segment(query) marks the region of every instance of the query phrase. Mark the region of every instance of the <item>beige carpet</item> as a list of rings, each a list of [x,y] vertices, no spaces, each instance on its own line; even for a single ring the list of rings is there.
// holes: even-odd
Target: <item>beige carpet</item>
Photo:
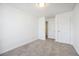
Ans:
[[[78,55],[72,45],[61,43],[53,41],[55,40],[49,39],[47,40],[37,40],[31,43],[25,45],[12,50],[5,53],[0,56],[77,56]]]

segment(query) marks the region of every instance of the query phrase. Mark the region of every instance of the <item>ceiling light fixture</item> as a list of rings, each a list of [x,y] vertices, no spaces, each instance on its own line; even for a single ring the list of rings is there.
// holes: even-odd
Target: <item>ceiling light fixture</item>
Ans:
[[[39,7],[46,7],[46,3],[36,3],[36,6]]]

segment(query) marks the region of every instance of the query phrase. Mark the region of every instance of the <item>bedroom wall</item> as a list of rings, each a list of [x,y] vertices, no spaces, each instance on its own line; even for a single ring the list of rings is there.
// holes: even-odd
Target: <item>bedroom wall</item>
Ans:
[[[11,6],[4,4],[0,4],[0,53],[3,53],[19,46],[20,46],[24,44],[26,44],[33,41],[37,39],[37,18],[32,16],[32,15],[25,12],[21,10],[15,8]]]
[[[45,36],[45,20],[46,22],[45,17],[40,17],[38,20],[38,39],[45,40],[46,39]]]
[[[76,4],[74,9],[73,10],[72,22],[73,26],[73,45],[78,53],[79,55],[79,4]]]

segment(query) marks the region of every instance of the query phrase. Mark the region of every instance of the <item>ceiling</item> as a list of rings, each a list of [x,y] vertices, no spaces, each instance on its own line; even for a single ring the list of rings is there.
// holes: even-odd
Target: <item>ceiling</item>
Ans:
[[[70,11],[74,8],[75,4],[73,3],[48,3],[46,7],[42,8],[38,7],[36,7],[35,3],[10,3],[9,5],[17,8],[29,13],[30,14],[34,16],[38,16],[36,17],[41,16],[47,16],[48,17],[53,16],[57,14],[65,12]]]

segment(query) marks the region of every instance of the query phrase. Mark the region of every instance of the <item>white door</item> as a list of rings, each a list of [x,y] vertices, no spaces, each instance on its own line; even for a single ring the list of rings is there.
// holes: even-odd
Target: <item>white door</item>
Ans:
[[[71,41],[71,32],[70,29],[71,31],[70,27],[71,29],[70,25],[71,27],[70,22],[71,13],[69,12],[70,13],[65,13],[57,15],[56,18],[56,40],[60,42],[66,43],[70,43]]]

